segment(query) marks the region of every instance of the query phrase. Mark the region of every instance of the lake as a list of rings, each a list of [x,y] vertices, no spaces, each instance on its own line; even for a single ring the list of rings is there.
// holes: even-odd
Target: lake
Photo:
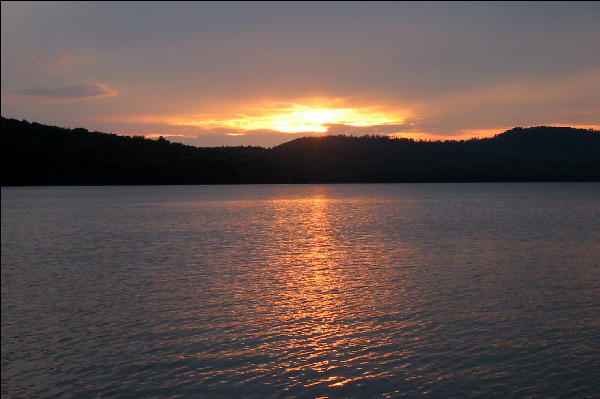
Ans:
[[[290,398],[294,397],[575,398],[599,397],[600,365],[600,183],[484,183],[472,184],[238,185],[234,186],[2,187],[2,219],[1,223],[2,397],[139,397]]]

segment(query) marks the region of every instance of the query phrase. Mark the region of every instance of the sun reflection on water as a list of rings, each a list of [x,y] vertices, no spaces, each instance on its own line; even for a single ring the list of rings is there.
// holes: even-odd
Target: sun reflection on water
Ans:
[[[281,364],[289,375],[291,385],[301,384],[305,388],[320,386],[339,388],[349,383],[387,375],[387,371],[361,371],[361,365],[370,364],[370,358],[380,356],[367,350],[373,343],[368,334],[370,328],[364,323],[357,322],[349,323],[350,315],[356,308],[356,282],[344,267],[352,261],[352,255],[340,241],[336,228],[332,222],[332,215],[337,204],[334,199],[328,199],[325,193],[317,191],[312,198],[296,201],[293,205],[293,222],[290,217],[286,212],[275,224],[293,225],[293,229],[297,235],[289,243],[290,251],[278,260],[284,264],[286,288],[282,293],[281,304],[283,310],[279,315],[281,322],[287,326],[287,334],[294,338],[287,341],[283,350],[296,352],[295,356]],[[369,303],[369,298],[363,298],[363,305]],[[303,375],[301,379],[295,378],[294,374]]]
[[[209,214],[220,211],[219,223],[210,227],[214,243],[208,255],[202,254],[216,269],[199,277],[208,284],[191,288],[190,300],[200,293],[205,302],[200,305],[192,301],[177,311],[183,325],[167,327],[169,331],[187,330],[192,334],[187,340],[190,349],[173,360],[179,362],[199,362],[204,366],[195,372],[199,382],[208,386],[218,386],[232,380],[241,386],[277,380],[278,391],[300,396],[338,395],[362,389],[366,392],[392,377],[409,364],[406,346],[420,339],[419,331],[426,327],[422,322],[401,315],[414,310],[414,304],[403,304],[408,269],[387,259],[402,250],[401,242],[389,240],[380,229],[370,227],[373,220],[367,217],[371,202],[360,198],[351,200],[335,198],[328,187],[316,186],[302,196],[243,201],[232,197],[224,206],[222,202],[204,202],[202,212]],[[247,209],[254,209],[254,219],[243,219]],[[192,217],[190,228],[203,220]],[[247,235],[248,224],[258,235]],[[173,314],[164,314],[165,322],[173,319]],[[219,250],[228,247],[225,259]],[[200,266],[198,272],[207,273],[209,269]],[[354,218],[352,210],[356,210],[360,218]]]

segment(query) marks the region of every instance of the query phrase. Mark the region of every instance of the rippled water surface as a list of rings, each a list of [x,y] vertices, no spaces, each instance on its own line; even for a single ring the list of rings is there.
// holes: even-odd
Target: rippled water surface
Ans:
[[[570,183],[494,184],[303,185],[2,188],[2,397],[303,397],[429,397],[442,398],[489,397],[598,397],[600,376],[600,184]]]

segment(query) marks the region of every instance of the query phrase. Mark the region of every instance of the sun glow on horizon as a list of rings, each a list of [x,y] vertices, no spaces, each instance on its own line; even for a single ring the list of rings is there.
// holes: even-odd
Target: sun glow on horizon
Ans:
[[[371,107],[349,107],[315,106],[292,103],[282,108],[267,107],[261,111],[244,114],[236,114],[231,117],[211,118],[194,117],[190,118],[182,118],[169,122],[175,126],[189,126],[205,128],[227,128],[239,131],[269,130],[284,133],[294,133],[311,132],[326,133],[330,125],[367,126],[399,124],[404,122],[404,117],[376,110]]]

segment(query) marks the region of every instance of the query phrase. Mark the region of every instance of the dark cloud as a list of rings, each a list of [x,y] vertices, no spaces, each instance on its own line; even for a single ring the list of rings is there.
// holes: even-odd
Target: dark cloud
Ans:
[[[387,134],[396,133],[413,130],[415,125],[411,122],[406,122],[408,123],[377,125],[361,126],[356,126],[341,124],[326,124],[325,126],[328,128],[327,133],[333,135],[341,134],[346,135],[368,135]]]
[[[58,86],[47,86],[43,85],[24,88],[14,91],[14,94],[22,95],[30,97],[36,97],[48,99],[80,99],[102,97],[116,94],[116,91],[112,90],[106,86],[98,83],[83,83],[81,84],[77,84]]]

